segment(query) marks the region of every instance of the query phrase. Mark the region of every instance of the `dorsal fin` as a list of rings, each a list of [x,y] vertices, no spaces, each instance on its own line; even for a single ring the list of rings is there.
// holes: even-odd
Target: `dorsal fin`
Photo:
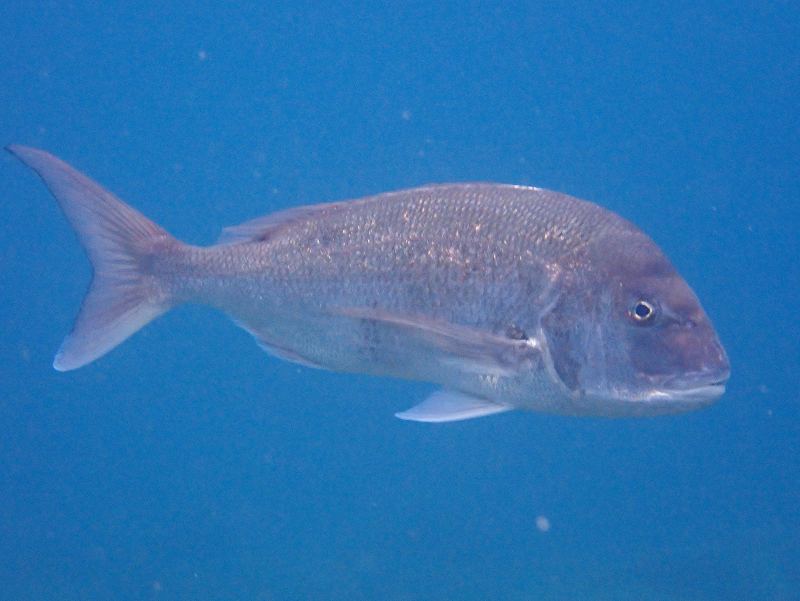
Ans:
[[[310,218],[333,213],[339,210],[347,202],[332,202],[291,208],[253,219],[237,225],[224,228],[217,242],[219,244],[238,244],[265,241],[273,237],[281,230],[291,224],[298,223]]]
[[[285,227],[315,217],[333,214],[346,206],[351,207],[372,202],[385,202],[405,198],[412,194],[429,194],[438,189],[445,190],[452,187],[462,187],[470,185],[452,184],[431,184],[416,188],[383,193],[358,199],[317,204],[290,208],[244,222],[240,224],[224,228],[217,242],[219,244],[239,244],[265,241],[273,237]]]

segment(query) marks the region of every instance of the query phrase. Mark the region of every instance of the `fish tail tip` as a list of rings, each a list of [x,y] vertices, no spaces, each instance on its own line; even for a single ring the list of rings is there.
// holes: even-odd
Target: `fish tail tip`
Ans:
[[[24,159],[24,154],[31,152],[42,152],[30,147],[18,144],[12,144],[4,145],[4,150],[20,159]]]
[[[55,370],[59,372],[64,372],[73,370],[81,366],[75,362],[74,357],[71,357],[69,353],[65,351],[64,347],[68,341],[65,341],[59,349],[54,357],[52,365]]]
[[[52,365],[54,370],[60,372],[64,372],[69,370],[69,368],[65,366],[62,362],[61,356],[57,354],[54,359]]]

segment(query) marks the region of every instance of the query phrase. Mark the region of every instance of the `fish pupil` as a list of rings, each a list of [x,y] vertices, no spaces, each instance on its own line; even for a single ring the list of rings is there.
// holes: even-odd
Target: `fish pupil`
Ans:
[[[639,301],[635,306],[633,312],[635,318],[639,321],[644,321],[648,319],[652,316],[653,312],[653,308],[648,302],[644,301]]]

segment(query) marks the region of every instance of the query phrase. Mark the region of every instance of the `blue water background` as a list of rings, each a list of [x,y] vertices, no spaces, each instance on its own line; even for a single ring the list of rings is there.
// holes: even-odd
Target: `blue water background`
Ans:
[[[731,356],[733,374],[727,395],[708,411],[648,420],[579,419],[517,413],[440,426],[403,422],[392,417],[434,389],[428,385],[310,370],[270,358],[224,316],[204,307],[181,307],[96,363],[65,375],[51,369],[52,356],[71,325],[90,277],[89,265],[58,208],[34,175],[4,152],[0,171],[0,601],[96,599],[318,600],[800,600],[800,458],[799,333],[800,10],[791,2],[510,3],[307,3],[16,2],[0,7],[0,142],[45,147],[89,174],[185,241],[212,243],[221,227],[288,206],[346,198],[432,182],[483,180],[538,185],[593,200],[635,221],[662,246],[701,298]]]

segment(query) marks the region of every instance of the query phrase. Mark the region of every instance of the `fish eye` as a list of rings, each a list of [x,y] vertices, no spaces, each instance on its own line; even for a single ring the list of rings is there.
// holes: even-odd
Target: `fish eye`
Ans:
[[[629,312],[630,315],[633,320],[638,323],[645,323],[651,321],[655,314],[655,307],[649,302],[645,300],[638,300],[633,306]]]

